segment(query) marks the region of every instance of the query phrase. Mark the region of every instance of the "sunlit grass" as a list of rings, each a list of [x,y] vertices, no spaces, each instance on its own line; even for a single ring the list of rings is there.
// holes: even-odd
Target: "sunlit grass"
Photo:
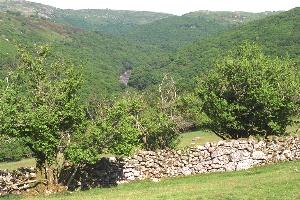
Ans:
[[[180,138],[180,142],[178,146],[178,148],[182,148],[190,146],[201,145],[205,144],[207,142],[219,141],[222,140],[222,139],[212,132],[203,130],[198,130],[200,131],[195,131],[191,132],[183,133]]]
[[[75,192],[71,193],[58,194],[51,196],[21,197],[22,199],[45,200],[92,200],[96,199],[107,200],[167,200],[187,200],[210,199],[219,200],[223,199],[232,200],[254,200],[258,199],[287,200],[296,200],[300,199],[300,161],[294,161],[256,168],[244,171],[235,172],[217,173],[207,174],[192,176],[164,179],[160,182],[156,183],[148,181],[141,181],[117,186],[117,187],[102,189],[92,189],[88,191]]]
[[[20,161],[12,162],[0,162],[0,169],[4,169],[13,170],[17,169],[21,167],[34,167],[35,165],[35,159],[31,158],[27,158],[29,159],[24,159]]]

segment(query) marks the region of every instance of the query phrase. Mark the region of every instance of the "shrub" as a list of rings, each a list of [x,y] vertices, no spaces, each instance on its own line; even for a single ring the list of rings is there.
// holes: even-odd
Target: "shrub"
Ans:
[[[16,138],[10,138],[6,136],[2,136],[1,138],[0,136],[0,162],[14,161],[18,161],[24,158],[31,156],[32,153],[29,148],[25,146],[24,141],[21,140]]]
[[[245,43],[235,50],[230,52],[227,56],[217,62],[216,66],[199,82],[197,93],[203,102],[203,109],[212,121],[211,127],[213,131],[226,138],[234,138],[247,137],[251,135],[258,135],[263,136],[284,134],[287,126],[291,123],[291,118],[299,105],[299,82],[300,78],[294,64],[289,59],[283,58],[272,58],[263,54],[260,47],[254,44]]]

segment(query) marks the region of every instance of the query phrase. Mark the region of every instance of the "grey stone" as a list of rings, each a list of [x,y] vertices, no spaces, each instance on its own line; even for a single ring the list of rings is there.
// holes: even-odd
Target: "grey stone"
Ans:
[[[252,158],[256,160],[262,160],[266,159],[266,156],[264,152],[260,151],[254,151],[252,154]]]
[[[246,159],[248,160],[243,160],[239,162],[238,163],[236,167],[236,170],[243,170],[248,169],[252,167],[253,161],[252,159]]]
[[[188,176],[186,175],[191,175],[192,172],[189,167],[183,167],[181,172],[182,172],[183,175]]]

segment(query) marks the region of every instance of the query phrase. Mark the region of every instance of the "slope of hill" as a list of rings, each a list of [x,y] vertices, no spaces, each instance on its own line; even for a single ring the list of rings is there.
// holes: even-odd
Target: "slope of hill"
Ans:
[[[225,31],[239,26],[242,24],[274,14],[275,12],[254,13],[240,12],[224,12],[202,11],[197,12],[189,13],[182,16],[174,16],[170,17],[150,23],[139,26],[131,29],[126,33],[126,36],[132,39],[144,42],[148,44],[158,45],[164,48],[169,49],[175,49],[180,46],[185,45],[199,39],[204,39],[208,38]]]
[[[34,17],[26,17],[13,13],[0,13],[0,59],[2,68],[6,65],[14,62],[16,53],[16,45],[21,44],[28,47],[32,47],[39,44],[49,44],[52,48],[54,54],[59,56],[68,58],[73,62],[78,65],[82,64],[84,68],[84,72],[86,80],[85,89],[85,93],[112,93],[121,90],[123,86],[119,83],[119,77],[122,72],[129,69],[145,65],[151,65],[154,61],[158,62],[165,59],[165,54],[157,48],[128,42],[124,39],[94,32],[87,32],[80,29],[76,29],[51,22],[47,20]]]
[[[272,56],[288,56],[300,63],[300,8],[296,8],[289,11],[264,18],[260,20],[253,21],[241,26],[205,40],[201,39],[191,44],[179,49],[175,55],[171,58],[172,62],[165,68],[157,69],[154,71],[150,69],[147,71],[133,70],[131,80],[129,81],[129,85],[136,87],[140,85],[151,85],[151,83],[143,84],[144,77],[154,77],[158,74],[169,73],[176,77],[177,83],[180,85],[181,89],[190,89],[194,87],[196,76],[204,70],[213,66],[215,59],[222,56],[228,50],[240,44],[244,41],[255,42],[263,46],[265,53]]]
[[[68,10],[58,9],[53,7],[21,0],[0,0],[0,10],[4,11],[9,10],[9,11],[24,14],[28,16],[34,16],[48,19],[52,21],[91,31],[98,31],[128,38],[135,42],[136,41],[159,46],[169,50],[174,50],[181,46],[199,39],[205,39],[227,30],[231,29],[245,23],[274,14],[273,12],[256,13],[238,12],[223,12],[201,11],[189,13],[182,16],[175,16],[170,14],[150,12],[110,10],[108,9],[100,10],[94,9],[80,10]]]
[[[103,10],[99,9],[94,10],[90,9],[88,10],[59,10],[55,13],[55,17],[52,19],[56,22],[72,25],[72,26],[88,30],[96,31],[100,31],[108,33],[116,34],[125,33],[131,28],[136,26],[153,22],[161,19],[166,18],[173,15],[168,14],[151,12],[139,11],[112,10],[108,9]]]
[[[109,10],[111,9],[93,9],[73,10],[67,9],[69,10],[60,9],[45,5],[22,0],[0,0],[0,11],[9,11],[22,14],[28,16],[35,16],[47,19],[60,23],[73,26],[79,28],[92,31],[101,31],[109,33],[115,33],[126,32],[130,28],[143,24],[150,23],[173,15],[169,14],[141,11]]]

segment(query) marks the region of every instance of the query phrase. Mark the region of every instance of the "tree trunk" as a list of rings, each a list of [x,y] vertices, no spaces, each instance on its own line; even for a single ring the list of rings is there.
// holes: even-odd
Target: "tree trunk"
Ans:
[[[59,184],[58,180],[60,172],[60,171],[59,167],[54,164],[50,164],[48,161],[44,161],[38,160],[37,163],[37,177],[39,184],[36,189],[39,193],[53,193],[58,192],[64,190],[64,187]]]

